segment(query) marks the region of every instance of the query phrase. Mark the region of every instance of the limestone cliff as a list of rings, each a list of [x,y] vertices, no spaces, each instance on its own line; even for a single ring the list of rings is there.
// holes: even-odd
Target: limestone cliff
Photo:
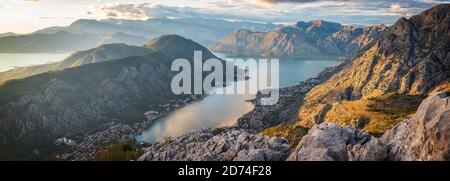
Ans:
[[[380,138],[376,138],[363,131],[348,127],[342,127],[332,123],[325,123],[314,126],[307,135],[305,135],[289,157],[288,160],[317,160],[340,161],[356,160],[371,161],[381,161],[385,160],[396,161],[425,161],[450,160],[450,140],[448,139],[450,135],[450,98],[444,92],[439,92],[425,99],[412,117],[402,122],[387,132]]]
[[[267,32],[254,32],[244,29],[238,30],[232,33],[222,40],[211,46],[210,49],[217,52],[221,52],[239,56],[252,56],[274,58],[274,57],[289,58],[306,57],[329,56],[345,56],[357,52],[369,45],[381,35],[387,28],[384,26],[362,27],[344,26],[340,24],[321,20],[306,22],[299,22],[294,25],[285,27],[275,31]]]
[[[347,114],[349,107],[359,108],[353,104],[362,104],[366,106],[367,102],[359,103],[355,102],[345,105],[349,101],[383,99],[382,97],[395,95],[424,96],[440,87],[446,87],[450,74],[450,34],[449,30],[450,20],[450,4],[443,4],[430,9],[408,19],[404,18],[400,18],[379,40],[375,41],[371,47],[357,56],[355,60],[341,71],[334,75],[324,83],[313,88],[307,95],[299,114],[300,119],[308,125],[318,121],[312,118],[319,113],[324,105],[333,105],[334,109],[330,109],[334,115],[348,115],[349,119],[357,119],[358,115]],[[336,121],[336,116],[328,116],[328,121]],[[400,101],[407,102],[407,100],[401,100]],[[370,106],[365,109],[371,109]]]

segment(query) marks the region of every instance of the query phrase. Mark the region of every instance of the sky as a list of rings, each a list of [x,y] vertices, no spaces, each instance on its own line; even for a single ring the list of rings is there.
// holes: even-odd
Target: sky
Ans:
[[[401,17],[409,17],[433,6],[442,3],[450,3],[450,0],[324,0],[145,0],[30,0],[0,0],[0,32],[28,33],[51,26],[66,26],[78,19],[104,19],[109,18],[132,19],[165,18],[190,18],[194,17],[227,19],[232,20],[246,20],[258,22],[289,23],[319,19],[338,22],[345,24],[362,24],[366,25],[381,24],[391,24]]]

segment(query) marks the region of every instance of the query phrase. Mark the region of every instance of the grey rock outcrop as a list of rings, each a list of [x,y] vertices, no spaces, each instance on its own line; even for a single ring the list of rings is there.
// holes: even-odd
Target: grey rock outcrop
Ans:
[[[153,145],[146,149],[146,153],[137,160],[142,161],[163,161],[174,160],[197,161],[276,161],[281,161],[286,159],[290,152],[290,147],[285,138],[271,137],[259,134],[251,134],[241,129],[233,128],[223,128],[218,130],[202,129],[189,132],[184,135],[173,140],[167,140],[164,142]]]
[[[445,93],[441,92],[435,94],[424,100],[414,115],[409,119],[400,123],[381,137],[381,141],[388,146],[388,152],[389,160],[400,160],[404,161],[413,160],[450,160],[450,98]]]
[[[288,161],[342,161],[355,160],[353,161],[362,160],[382,160],[385,156],[385,147],[376,139],[367,133],[350,127],[342,127],[332,123],[322,123],[324,124],[315,125],[309,132],[309,133],[302,138],[297,147],[289,157]]]
[[[353,161],[357,160],[372,161],[390,160],[411,161],[434,160],[450,160],[450,98],[444,92],[439,92],[425,99],[412,117],[402,122],[392,129],[387,132],[380,138],[376,138],[363,131],[349,127],[342,127],[332,123],[325,123],[314,126],[301,140],[288,159],[292,161],[313,160],[340,161]]]

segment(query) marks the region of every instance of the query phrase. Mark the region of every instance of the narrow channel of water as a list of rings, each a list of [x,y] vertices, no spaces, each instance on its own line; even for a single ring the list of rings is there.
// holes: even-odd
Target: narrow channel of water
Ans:
[[[209,96],[198,102],[193,103],[171,113],[154,121],[144,130],[142,134],[135,138],[139,141],[144,141],[150,143],[161,141],[167,136],[176,137],[181,135],[193,129],[205,128],[215,128],[233,125],[238,118],[253,109],[253,105],[245,101],[254,97],[254,95],[219,95],[215,94]],[[279,60],[280,72],[280,86],[283,87],[294,85],[299,82],[315,76],[326,67],[331,67],[341,62],[337,60],[317,60],[313,59],[305,60]]]
[[[70,55],[70,54],[62,54],[40,53],[0,53],[0,72],[6,71],[17,67],[24,67],[34,65],[45,64],[51,62],[58,61],[62,60]]]

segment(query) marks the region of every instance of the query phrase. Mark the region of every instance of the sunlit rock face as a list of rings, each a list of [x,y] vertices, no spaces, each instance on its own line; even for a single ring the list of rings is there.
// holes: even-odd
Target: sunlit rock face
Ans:
[[[269,32],[254,32],[249,30],[243,29],[235,31],[222,40],[210,46],[211,50],[219,52],[228,53],[233,55],[265,57],[272,58],[276,57],[289,58],[307,57],[328,56],[345,56],[350,55],[363,49],[381,36],[382,33],[387,29],[384,25],[376,26],[362,27],[344,26],[338,23],[329,22],[321,20],[306,22],[299,22],[294,25],[282,28],[278,30]]]
[[[399,160],[403,161],[416,160],[450,160],[450,98],[445,93],[441,92],[435,94],[424,100],[415,114],[409,119],[402,122],[384,135],[380,139],[387,147],[389,160]]]
[[[139,158],[140,161],[168,161],[172,160],[197,161],[282,161],[286,159],[290,151],[290,147],[286,139],[275,137],[270,137],[260,134],[251,134],[242,129],[234,128],[225,128],[217,130],[204,129],[192,131],[172,140],[169,139],[161,143],[157,143],[146,149],[146,153]]]
[[[321,106],[325,104],[333,104],[340,101],[351,101],[382,96],[390,94],[413,95],[427,95],[438,87],[448,83],[450,75],[450,58],[449,54],[450,46],[450,35],[449,31],[450,11],[450,5],[446,4],[434,7],[408,19],[402,17],[378,39],[357,56],[347,67],[334,75],[328,80],[312,89],[305,98],[305,103],[299,110],[299,119],[309,122],[314,122],[310,118],[319,111]]]
[[[355,160],[376,161],[388,160],[397,161],[413,161],[450,160],[450,97],[443,92],[439,92],[430,96],[422,102],[416,113],[410,118],[402,122],[387,132],[380,138],[376,138],[363,131],[349,127],[342,127],[332,123],[324,123],[314,126],[301,140],[288,159],[293,161],[310,160],[345,161]]]

